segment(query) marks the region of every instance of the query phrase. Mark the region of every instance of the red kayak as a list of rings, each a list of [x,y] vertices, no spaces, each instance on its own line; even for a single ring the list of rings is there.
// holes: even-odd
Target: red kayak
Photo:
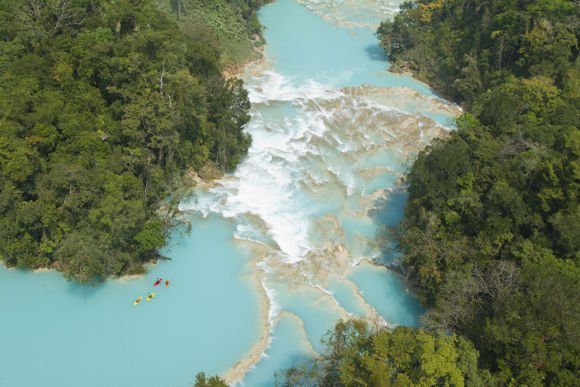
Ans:
[[[159,278],[154,284],[153,286],[157,286],[158,285],[162,282],[162,278]]]

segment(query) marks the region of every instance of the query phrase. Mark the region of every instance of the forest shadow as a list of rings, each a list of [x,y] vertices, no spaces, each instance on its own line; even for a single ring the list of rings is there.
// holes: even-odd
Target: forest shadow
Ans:
[[[383,49],[378,45],[370,45],[365,48],[365,51],[367,55],[371,60],[384,62],[388,60],[387,56],[385,54]]]
[[[71,295],[76,296],[84,300],[87,300],[91,298],[105,286],[105,282],[93,282],[85,284],[82,284],[78,282],[73,280],[69,280],[67,287],[67,293]]]
[[[404,216],[404,212],[409,195],[406,191],[399,189],[389,192],[386,197],[376,200],[373,208],[369,213],[369,215],[377,225],[377,233],[375,237],[378,245],[381,251],[381,255],[378,259],[379,263],[387,265],[396,264],[402,255],[398,248],[398,243],[396,239],[399,232],[399,225]]]

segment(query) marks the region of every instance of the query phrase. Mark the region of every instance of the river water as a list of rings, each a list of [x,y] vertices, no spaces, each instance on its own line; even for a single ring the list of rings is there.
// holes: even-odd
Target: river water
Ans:
[[[197,372],[217,373],[248,386],[272,386],[274,371],[294,365],[321,350],[320,338],[340,319],[358,315],[386,325],[416,325],[422,309],[398,276],[368,261],[374,259],[385,264],[398,257],[383,252],[389,241],[377,237],[382,225],[398,223],[407,198],[400,182],[410,156],[447,130],[459,109],[434,96],[428,87],[408,77],[387,73],[388,64],[373,33],[379,21],[395,13],[399,0],[350,0],[310,1],[278,0],[259,11],[267,42],[264,61],[250,65],[243,76],[252,102],[252,119],[247,129],[254,138],[248,157],[234,173],[209,186],[200,185],[181,206],[193,231],[175,230],[164,254],[173,259],[151,267],[143,278],[111,280],[97,287],[82,287],[69,283],[53,271],[31,273],[0,268],[0,386],[190,386]],[[134,307],[133,300],[155,289],[157,296]],[[152,288],[156,277],[170,278],[170,288]]]

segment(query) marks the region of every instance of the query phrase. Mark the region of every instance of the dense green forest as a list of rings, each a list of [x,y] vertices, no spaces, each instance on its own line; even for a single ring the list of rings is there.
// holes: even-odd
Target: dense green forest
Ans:
[[[220,39],[220,31],[202,18],[188,23],[178,21],[186,14],[181,0],[164,8],[153,0],[3,0],[0,5],[0,259],[10,266],[25,268],[51,267],[63,271],[67,277],[84,282],[109,276],[143,272],[143,263],[157,257],[157,250],[164,245],[175,202],[167,199],[180,185],[187,169],[199,170],[208,165],[214,170],[231,170],[245,155],[251,140],[242,130],[249,119],[249,101],[241,80],[223,78],[222,71],[227,53]],[[254,12],[262,1],[220,1],[190,1],[218,21],[220,12],[227,8],[229,28],[244,32],[247,39],[259,32]]]
[[[365,322],[357,320],[346,322],[339,322],[323,341],[326,351],[318,358],[303,366],[280,371],[276,375],[276,384],[280,386],[370,386],[374,387],[401,386],[433,386],[437,385],[454,386],[490,386],[493,382],[490,373],[477,367],[478,354],[470,341],[455,335],[430,334],[421,329],[416,330],[408,327],[398,327],[392,331],[371,329]]]
[[[473,341],[481,356],[480,365],[492,371],[499,383],[573,385],[580,383],[580,252],[580,237],[578,196],[580,179],[579,85],[578,39],[580,35],[579,7],[572,1],[556,0],[471,2],[449,0],[407,3],[393,22],[384,22],[379,31],[383,46],[399,67],[406,66],[431,82],[436,89],[464,104],[468,112],[458,119],[458,130],[448,138],[437,141],[420,154],[410,170],[407,181],[410,195],[400,239],[410,277],[417,284],[424,299],[433,309],[424,317],[428,327],[437,330],[453,330]]]
[[[299,380],[314,380],[323,385],[544,385],[565,386],[580,385],[580,237],[578,196],[580,179],[580,131],[580,65],[578,59],[580,24],[578,3],[568,0],[493,0],[489,1],[449,0],[403,2],[400,13],[393,20],[382,23],[377,34],[396,71],[411,71],[443,95],[462,104],[466,111],[457,121],[457,130],[447,137],[435,141],[416,158],[406,179],[410,196],[400,230],[394,230],[404,254],[403,266],[425,304],[431,308],[424,317],[425,331],[400,328],[392,332],[381,330],[363,332],[354,325],[343,332],[344,324],[338,326],[328,341],[324,355],[313,364],[283,372],[280,379],[290,385]]]
[[[160,8],[174,15],[180,26],[186,31],[190,31],[197,35],[201,35],[206,44],[218,46],[221,53],[221,61],[226,66],[234,66],[252,59],[256,58],[255,48],[263,45],[262,28],[255,11],[272,0],[156,0]]]

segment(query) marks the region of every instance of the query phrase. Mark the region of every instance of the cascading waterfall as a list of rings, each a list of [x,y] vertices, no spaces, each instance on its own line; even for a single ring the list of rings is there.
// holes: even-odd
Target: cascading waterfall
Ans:
[[[429,93],[420,92],[422,85],[398,86],[372,85],[373,73],[369,84],[353,86],[351,80],[329,81],[329,74],[288,74],[277,70],[275,61],[267,56],[265,61],[249,65],[244,76],[252,104],[252,118],[247,128],[254,141],[247,157],[233,174],[206,186],[200,185],[191,199],[181,205],[183,210],[217,215],[235,222],[235,237],[254,246],[260,284],[268,298],[269,331],[254,351],[261,353],[270,342],[271,331],[281,321],[290,318],[310,341],[310,351],[321,349],[318,340],[337,319],[358,315],[388,324],[414,324],[416,316],[409,319],[393,317],[407,313],[405,309],[418,307],[388,271],[366,264],[359,270],[356,265],[381,257],[382,253],[376,238],[380,225],[373,213],[381,211],[390,194],[401,191],[400,183],[408,157],[427,145],[434,137],[443,135],[447,125],[458,112],[458,108]],[[392,2],[370,1],[356,13],[351,12],[353,1],[332,2],[302,1],[309,8],[342,24],[341,14],[364,18],[367,11],[379,20],[394,10]],[[404,294],[399,305],[381,305],[380,296],[363,294],[383,291],[379,281],[394,281],[388,291]],[[252,362],[245,362],[229,375],[229,380],[236,380]],[[246,379],[251,386],[258,381],[252,374],[261,370],[259,365]],[[300,7],[289,1],[280,1],[271,6]],[[376,13],[376,3],[381,3],[382,14]]]

